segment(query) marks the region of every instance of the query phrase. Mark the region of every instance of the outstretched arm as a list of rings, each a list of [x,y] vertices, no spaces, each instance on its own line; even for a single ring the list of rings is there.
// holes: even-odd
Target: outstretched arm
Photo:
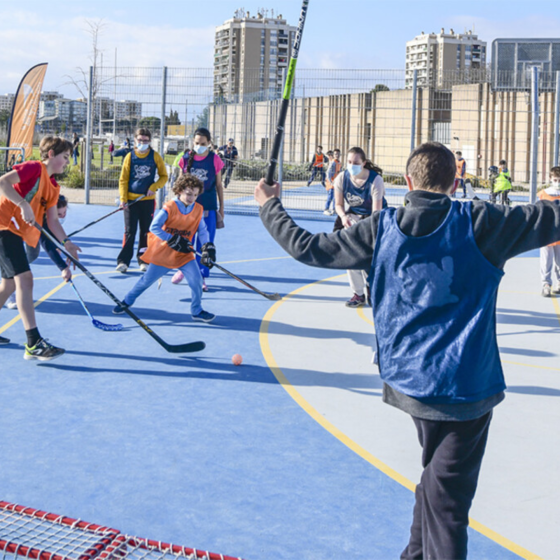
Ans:
[[[285,211],[278,197],[280,187],[277,183],[270,188],[262,178],[255,190],[255,198],[260,206],[260,215],[264,225],[272,236],[288,253],[299,261],[310,266],[338,269],[369,269],[372,261],[378,217],[377,213],[346,230],[329,234],[323,233],[313,234],[298,226]]]

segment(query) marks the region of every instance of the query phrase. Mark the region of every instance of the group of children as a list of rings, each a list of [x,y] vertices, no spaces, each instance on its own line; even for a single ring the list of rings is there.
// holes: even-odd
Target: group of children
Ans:
[[[320,181],[327,192],[327,196],[323,213],[326,215],[334,215],[335,211],[334,182],[336,178],[340,173],[342,168],[341,155],[340,149],[329,150],[326,154],[323,154],[323,146],[317,145],[315,153],[309,166],[309,170],[312,172],[307,184],[308,188],[319,174]]]
[[[194,321],[211,322],[216,316],[202,308],[202,294],[206,286],[203,276],[207,277],[217,256],[214,241],[217,224],[223,224],[223,192],[221,188],[221,159],[208,149],[211,138],[207,129],[198,129],[195,134],[193,150],[185,154],[181,166],[182,173],[173,186],[174,199],[166,203],[154,218],[155,193],[168,179],[163,159],[150,147],[151,131],[142,128],[135,131],[136,147],[125,157],[119,185],[125,225],[123,246],[117,258],[117,272],[126,273],[133,254],[136,232],[140,228],[140,237],[137,257],[143,276],[112,311],[116,314],[122,313],[149,287],[170,270],[178,269],[174,279],[175,284],[186,278],[192,293],[191,314]],[[36,322],[33,300],[33,277],[29,264],[38,257],[40,243],[61,271],[62,278],[68,282],[72,277],[70,263],[64,260],[56,248],[36,226],[38,224],[59,241],[73,258],[78,259],[81,249],[68,238],[61,224],[66,215],[67,203],[54,176],[64,172],[73,151],[72,143],[57,137],[44,137],[40,144],[41,161],[31,161],[14,165],[13,169],[0,178],[0,270],[2,277],[0,288],[0,308],[9,300],[9,307],[18,307],[27,336],[23,358],[47,361],[61,356],[65,350],[51,344],[40,335]],[[10,340],[0,335],[0,345],[9,344]]]

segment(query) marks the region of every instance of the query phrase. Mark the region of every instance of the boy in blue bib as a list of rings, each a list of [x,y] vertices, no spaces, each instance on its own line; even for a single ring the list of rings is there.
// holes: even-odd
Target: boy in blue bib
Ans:
[[[417,147],[408,158],[405,176],[409,189],[404,206],[377,211],[354,226],[331,234],[312,234],[297,226],[284,210],[278,197],[279,185],[270,187],[261,181],[254,192],[264,225],[284,249],[298,260],[309,265],[326,268],[368,270],[377,340],[379,373],[383,381],[383,401],[411,415],[423,450],[422,463],[424,469],[418,486],[409,542],[400,559],[437,558],[466,559],[468,514],[475,494],[493,408],[503,400],[505,387],[496,338],[496,302],[498,286],[507,260],[526,251],[560,240],[560,201],[540,201],[535,204],[510,208],[479,201],[463,203],[449,198],[455,189],[456,162],[453,153],[441,144],[430,142]]]

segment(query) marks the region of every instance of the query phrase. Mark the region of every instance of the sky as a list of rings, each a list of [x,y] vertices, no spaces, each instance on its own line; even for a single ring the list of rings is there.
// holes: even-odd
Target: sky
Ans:
[[[215,27],[232,17],[236,9],[243,8],[253,15],[263,7],[282,15],[292,25],[297,25],[301,6],[301,0],[192,0],[54,0],[29,0],[19,3],[12,0],[0,0],[0,94],[14,92],[23,74],[32,66],[41,62],[49,62],[43,90],[59,90],[70,98],[79,97],[78,91],[68,84],[70,75],[75,78],[79,75],[78,67],[87,70],[91,62],[91,37],[87,31],[87,21],[104,21],[99,43],[106,66],[113,65],[116,51],[119,66],[190,68],[212,68]],[[557,0],[463,0],[381,0],[311,0],[297,67],[344,69],[404,69],[405,43],[422,32],[439,32],[441,28],[463,31],[471,29],[490,45],[496,37],[560,37],[560,13]]]

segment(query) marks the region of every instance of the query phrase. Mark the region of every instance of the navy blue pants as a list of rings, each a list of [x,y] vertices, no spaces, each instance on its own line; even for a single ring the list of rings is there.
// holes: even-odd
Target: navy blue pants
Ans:
[[[401,555],[401,560],[462,560],[467,558],[467,537],[468,515],[476,489],[482,460],[485,450],[492,411],[475,420],[460,422],[445,422],[425,420],[413,417],[417,430],[420,443],[423,449],[422,462],[424,470],[416,490],[416,496],[409,544]]]

